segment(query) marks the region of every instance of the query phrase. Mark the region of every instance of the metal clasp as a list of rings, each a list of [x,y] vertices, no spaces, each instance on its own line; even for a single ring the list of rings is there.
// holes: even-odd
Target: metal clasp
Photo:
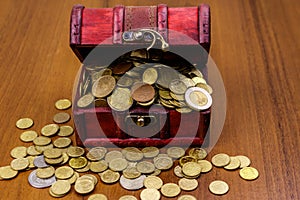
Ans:
[[[144,127],[149,125],[151,124],[153,124],[151,125],[156,124],[157,120],[155,116],[153,115],[129,115],[125,117],[125,123],[128,124],[131,122],[129,121],[133,121],[136,125],[140,127]]]

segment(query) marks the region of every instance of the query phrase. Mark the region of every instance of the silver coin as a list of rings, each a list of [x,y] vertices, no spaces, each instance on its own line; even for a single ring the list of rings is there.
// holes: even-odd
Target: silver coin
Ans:
[[[41,179],[36,176],[36,170],[35,170],[33,171],[32,171],[28,177],[28,181],[32,187],[39,188],[45,188],[50,187],[55,181],[56,183],[56,179],[55,176],[53,176],[47,179]]]
[[[35,166],[39,168],[44,168],[50,166],[45,162],[44,155],[40,155],[42,156],[37,156],[34,160],[34,162],[33,160],[34,166]]]
[[[120,185],[124,188],[128,190],[136,190],[140,189],[144,186],[143,182],[146,177],[145,175],[141,175],[141,176],[135,179],[128,179],[126,178],[122,175],[120,179]]]
[[[184,95],[185,101],[189,107],[193,109],[198,111],[205,110],[210,108],[212,104],[212,98],[211,96],[205,89],[197,87],[192,87],[188,88]],[[193,99],[192,97],[193,95]]]

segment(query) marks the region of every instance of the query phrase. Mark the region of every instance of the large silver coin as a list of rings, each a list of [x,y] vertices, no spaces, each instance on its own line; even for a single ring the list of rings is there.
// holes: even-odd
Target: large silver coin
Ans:
[[[184,96],[187,104],[190,108],[198,111],[205,110],[210,108],[212,104],[212,98],[211,96],[205,89],[197,87],[191,87],[187,89]]]
[[[122,175],[120,179],[120,185],[124,188],[128,190],[136,190],[140,189],[144,186],[143,182],[146,177],[145,175],[141,175],[141,176],[135,179],[128,179],[126,178]]]
[[[45,179],[41,179],[36,176],[36,170],[32,171],[28,177],[28,181],[32,187],[39,188],[45,188],[50,187],[55,181],[56,183],[56,179],[55,176],[50,177],[52,178]]]
[[[37,156],[34,160],[34,162],[33,160],[34,166],[35,166],[39,168],[44,168],[50,166],[45,162],[44,155],[40,155],[42,156]]]

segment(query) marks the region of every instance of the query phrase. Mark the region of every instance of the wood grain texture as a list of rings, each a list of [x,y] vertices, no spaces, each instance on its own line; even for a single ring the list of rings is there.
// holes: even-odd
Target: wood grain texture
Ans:
[[[233,0],[216,1],[206,0],[211,7],[212,27],[212,38],[211,55],[218,66],[223,78],[227,94],[227,115],[225,125],[220,139],[208,157],[209,160],[215,153],[223,152],[233,155],[241,154],[248,155],[252,161],[252,166],[256,167],[260,173],[259,179],[249,182],[240,179],[237,171],[231,172],[215,168],[208,174],[203,174],[199,180],[199,188],[191,193],[199,199],[300,199],[299,180],[300,161],[299,150],[300,99],[299,86],[300,75],[299,40],[300,32],[299,25],[299,1],[293,0],[282,1],[278,0],[243,1]],[[65,1],[54,0],[50,1],[43,0],[33,1],[1,0],[0,5],[0,58],[1,64],[0,83],[0,130],[1,134],[0,147],[0,167],[9,164],[12,159],[9,154],[12,148],[19,145],[24,145],[18,138],[21,132],[15,128],[15,123],[18,118],[26,116],[31,117],[36,121],[33,129],[39,131],[43,125],[51,122],[53,116],[57,111],[54,107],[54,102],[58,99],[64,97],[71,98],[74,80],[80,64],[69,46],[69,20],[71,8],[74,4],[81,3],[88,7],[112,7],[117,4],[130,5],[156,5],[163,2],[157,0],[149,1],[142,0],[80,1],[71,0]],[[8,200],[23,199],[52,199],[48,194],[48,189],[32,189],[26,181],[30,171],[19,173],[18,178],[8,181],[0,181],[0,199]],[[119,184],[107,185],[99,183],[95,192],[105,193],[111,200],[116,200],[123,194],[133,194],[137,197],[141,191],[131,192],[122,189]],[[225,196],[214,196],[208,190],[208,184],[215,179],[225,180],[230,185],[230,191]],[[195,6],[203,2],[191,0],[176,1],[164,0],[171,7]],[[164,172],[161,176],[165,182],[175,182],[179,180],[169,172]],[[73,191],[63,199],[79,200],[88,198],[78,195]]]

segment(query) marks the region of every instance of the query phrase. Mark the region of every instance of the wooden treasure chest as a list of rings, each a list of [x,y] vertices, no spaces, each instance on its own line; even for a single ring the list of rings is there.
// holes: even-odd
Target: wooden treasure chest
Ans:
[[[209,129],[212,100],[211,96],[212,90],[206,81],[208,76],[206,66],[210,44],[210,9],[208,5],[203,4],[197,7],[188,7],[170,8],[165,5],[151,6],[117,6],[113,8],[86,8],[81,5],[75,5],[72,10],[70,26],[70,46],[82,63],[74,91],[73,103],[73,110],[77,144],[88,146],[107,146],[114,145],[122,147],[127,146],[164,146],[168,144],[175,145],[201,145]]]

